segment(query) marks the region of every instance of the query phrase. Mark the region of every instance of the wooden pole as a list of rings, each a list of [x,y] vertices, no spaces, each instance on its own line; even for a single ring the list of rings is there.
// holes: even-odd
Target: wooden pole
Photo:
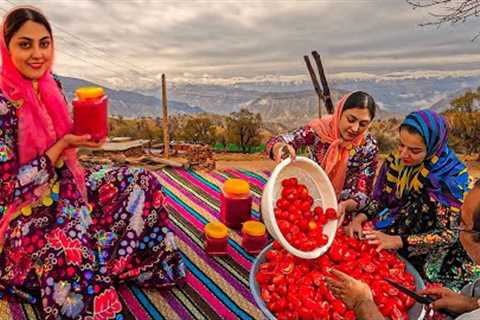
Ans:
[[[313,85],[318,97],[318,115],[320,119],[321,117],[321,109],[323,97],[323,94],[321,89],[316,75],[313,69],[308,56],[304,56],[304,59],[312,81]]]
[[[317,51],[313,51],[312,54],[317,65],[319,75],[323,89],[323,92],[325,104],[327,110],[329,114],[333,114],[334,112],[334,107],[330,94],[330,90],[328,84],[323,67],[321,60],[321,58]]]
[[[162,74],[162,98],[163,116],[163,120],[164,152],[164,156],[167,160],[169,157],[169,145],[170,139],[169,137],[168,112],[167,91],[165,74]]]

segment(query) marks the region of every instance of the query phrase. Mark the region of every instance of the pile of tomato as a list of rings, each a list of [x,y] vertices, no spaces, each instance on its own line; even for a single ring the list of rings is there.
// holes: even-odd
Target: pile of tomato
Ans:
[[[298,183],[297,179],[293,177],[282,180],[282,186],[281,195],[278,199],[274,211],[278,227],[288,242],[297,249],[304,251],[310,251],[328,243],[328,236],[323,233],[323,226],[330,220],[337,219],[337,213],[335,209],[329,208],[324,211],[322,207],[313,207],[313,200],[306,186]]]
[[[348,320],[355,319],[354,311],[348,309],[342,301],[335,298],[326,285],[325,276],[331,276],[329,269],[334,268],[365,282],[370,286],[375,302],[384,316],[394,320],[408,319],[408,311],[415,302],[412,298],[399,291],[383,279],[388,278],[395,281],[415,291],[415,279],[406,269],[405,263],[393,252],[384,250],[377,253],[376,246],[370,245],[365,241],[348,237],[340,227],[329,250],[317,259],[307,260],[296,257],[285,250],[278,241],[274,241],[272,247],[266,254],[265,262],[260,265],[256,277],[259,286],[261,297],[270,311],[280,320],[287,319],[305,319]],[[337,218],[336,210],[329,208],[324,211],[321,207],[313,207],[313,200],[305,185],[299,183],[295,177],[282,180],[282,189],[280,198],[276,202],[275,214],[278,226],[288,242],[295,247],[303,251],[310,251],[328,242],[328,237],[323,234],[323,226],[330,220]]]
[[[405,263],[397,257],[395,253],[383,250],[377,253],[375,246],[369,245],[366,241],[362,241],[348,237],[339,229],[336,237],[327,253],[316,259],[306,260],[294,256],[283,249],[278,241],[274,242],[271,249],[266,253],[266,261],[260,265],[256,277],[262,298],[268,308],[279,320],[284,319],[355,319],[353,311],[348,309],[342,301],[335,298],[326,285],[324,277],[330,275],[329,268],[335,268],[357,279],[364,281],[370,286],[375,302],[384,316],[388,317],[393,320],[408,319],[407,312],[415,302],[412,298],[399,291],[384,280],[385,277],[398,282],[415,291],[415,281],[413,275],[407,272]]]

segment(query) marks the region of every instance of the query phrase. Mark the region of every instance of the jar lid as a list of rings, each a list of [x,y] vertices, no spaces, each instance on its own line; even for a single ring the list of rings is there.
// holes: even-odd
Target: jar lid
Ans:
[[[247,235],[254,236],[261,236],[265,235],[266,231],[265,225],[262,223],[258,221],[253,220],[249,220],[244,223],[242,228],[242,232],[246,233]]]
[[[75,96],[79,98],[81,100],[94,99],[99,98],[105,95],[104,89],[100,87],[78,87],[75,92]]]
[[[209,223],[204,227],[204,231],[207,236],[218,239],[226,237],[228,229],[227,228],[223,223],[214,221]]]
[[[229,179],[225,181],[224,185],[223,190],[227,193],[238,195],[241,195],[248,194],[250,191],[249,185],[247,181],[240,179]]]

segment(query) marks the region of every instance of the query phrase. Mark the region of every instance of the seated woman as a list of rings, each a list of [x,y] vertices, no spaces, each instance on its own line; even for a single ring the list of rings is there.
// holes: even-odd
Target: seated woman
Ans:
[[[338,213],[339,217],[343,217],[346,212],[345,222],[350,222],[350,213],[365,206],[368,201],[372,189],[377,163],[378,146],[374,137],[369,134],[367,130],[375,115],[376,105],[372,97],[366,93],[357,91],[346,95],[338,102],[334,116],[327,116],[314,120],[307,125],[290,133],[272,138],[267,144],[266,152],[277,162],[281,162],[283,149],[287,148],[292,158],[295,158],[296,150],[305,147],[309,147],[312,158],[326,171],[334,187],[340,202]]]
[[[0,285],[11,295],[34,302],[40,298],[42,319],[113,319],[123,311],[115,287],[116,283],[127,282],[142,286],[159,287],[172,286],[185,278],[185,270],[172,233],[167,226],[168,219],[160,184],[157,178],[147,170],[128,168],[103,168],[99,171],[85,172],[76,159],[76,147],[99,147],[101,143],[90,141],[90,137],[70,134],[71,124],[65,99],[51,73],[54,44],[50,24],[38,10],[30,7],[22,7],[13,10],[5,17],[0,46],[2,61],[0,81],[0,243]],[[24,293],[39,293],[40,297],[28,296]]]
[[[358,235],[362,237],[362,223],[370,219],[374,219],[376,228],[384,231],[364,231],[370,243],[378,245],[378,250],[387,249],[398,249],[400,254],[413,264],[427,281],[438,282],[453,289],[458,289],[473,279],[478,270],[459,243],[459,233],[456,229],[460,222],[460,208],[471,181],[465,166],[447,145],[447,125],[441,116],[430,110],[422,110],[409,114],[400,126],[400,142],[399,151],[388,156],[379,175],[371,201],[362,213],[357,215],[347,229],[351,235]]]

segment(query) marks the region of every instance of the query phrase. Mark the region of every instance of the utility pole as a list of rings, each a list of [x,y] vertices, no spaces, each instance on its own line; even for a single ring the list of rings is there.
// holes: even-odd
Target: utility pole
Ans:
[[[162,74],[162,98],[163,116],[163,120],[164,152],[164,156],[167,160],[169,157],[169,146],[170,140],[169,135],[168,112],[167,91],[166,81],[165,74]]]

